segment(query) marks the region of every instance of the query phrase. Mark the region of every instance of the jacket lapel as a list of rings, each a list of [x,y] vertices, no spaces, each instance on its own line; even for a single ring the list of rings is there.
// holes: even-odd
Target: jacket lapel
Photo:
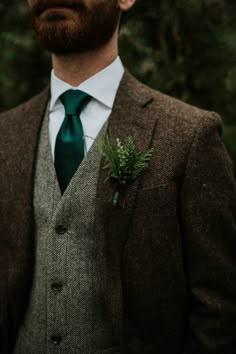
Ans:
[[[122,250],[127,238],[133,210],[137,189],[141,182],[141,177],[127,187],[125,194],[125,207],[113,207],[112,203],[114,194],[114,187],[109,183],[104,183],[108,173],[103,169],[104,161],[102,161],[97,190],[96,213],[96,226],[97,244],[101,270],[101,277],[107,303],[110,308],[110,313],[115,331],[114,335],[119,336],[121,329],[122,298],[121,273],[122,266],[121,262],[122,256]],[[114,105],[113,110],[108,123],[108,132],[112,134],[115,138],[120,138],[122,142],[130,133],[134,138],[135,142],[142,151],[147,150],[150,146],[153,132],[156,122],[156,116],[145,121],[145,113],[153,99],[151,91],[146,89],[144,85],[135,80],[127,71],[124,76],[120,85]]]
[[[48,88],[27,103],[9,112],[2,114],[1,121],[2,132],[0,148],[1,152],[0,157],[0,168],[2,172],[0,175],[0,193],[1,225],[0,256],[1,261],[0,268],[0,319],[5,325],[8,318],[11,329],[11,334],[15,332],[22,315],[26,304],[32,277],[34,260],[33,217],[33,191],[34,169],[39,132],[49,96],[49,90]],[[5,330],[7,334],[7,324]],[[8,222],[11,218],[12,222]]]

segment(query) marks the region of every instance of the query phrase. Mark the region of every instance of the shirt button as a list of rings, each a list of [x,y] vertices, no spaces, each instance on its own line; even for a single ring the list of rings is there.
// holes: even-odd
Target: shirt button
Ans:
[[[62,288],[62,283],[59,282],[55,283],[57,282],[51,284],[52,291],[53,290],[56,292],[60,292]]]
[[[66,227],[63,225],[57,225],[55,228],[56,233],[59,234],[63,234],[67,232],[67,227]]]
[[[60,336],[56,336],[54,335],[50,337],[50,339],[52,343],[52,344],[57,345],[59,345],[62,339],[62,337]]]

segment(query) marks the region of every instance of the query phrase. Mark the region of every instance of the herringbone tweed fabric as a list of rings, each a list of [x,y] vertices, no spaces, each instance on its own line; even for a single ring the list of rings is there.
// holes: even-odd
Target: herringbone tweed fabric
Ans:
[[[34,190],[34,207],[36,238],[36,260],[33,285],[28,310],[27,308],[24,324],[21,328],[14,354],[79,353],[94,353],[112,345],[111,340],[111,324],[101,299],[101,288],[97,260],[94,227],[95,204],[97,180],[101,157],[99,146],[107,126],[105,125],[71,181],[65,193],[61,195],[51,155],[48,132],[48,114],[46,114],[42,127],[37,157]],[[51,336],[60,336],[62,341],[58,344],[52,343]],[[63,225],[67,232],[56,233],[58,225]],[[53,290],[52,284],[62,284],[61,290]]]

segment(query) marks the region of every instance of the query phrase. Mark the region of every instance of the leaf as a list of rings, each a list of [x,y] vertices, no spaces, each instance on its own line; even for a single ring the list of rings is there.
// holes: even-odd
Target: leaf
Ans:
[[[153,148],[143,152],[139,150],[135,144],[133,137],[130,134],[123,143],[118,139],[111,136],[107,136],[104,141],[102,148],[102,153],[105,159],[105,164],[103,168],[108,170],[108,178],[112,178],[117,180],[118,184],[123,185],[134,180],[141,175],[141,174],[147,166],[153,153]]]

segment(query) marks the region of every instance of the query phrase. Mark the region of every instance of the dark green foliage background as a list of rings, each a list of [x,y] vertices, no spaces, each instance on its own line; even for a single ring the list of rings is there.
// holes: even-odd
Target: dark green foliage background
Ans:
[[[236,0],[138,0],[132,12],[126,17],[121,29],[120,40],[120,54],[124,63],[132,73],[144,82],[161,91],[179,98],[185,101],[209,110],[215,110],[221,114],[225,127],[225,133],[224,137],[228,150],[236,164]],[[2,0],[0,6],[0,41],[1,45],[0,60],[0,110],[4,110],[14,106],[40,91],[48,81],[50,70],[50,55],[42,50],[33,31],[28,13],[27,0]]]

